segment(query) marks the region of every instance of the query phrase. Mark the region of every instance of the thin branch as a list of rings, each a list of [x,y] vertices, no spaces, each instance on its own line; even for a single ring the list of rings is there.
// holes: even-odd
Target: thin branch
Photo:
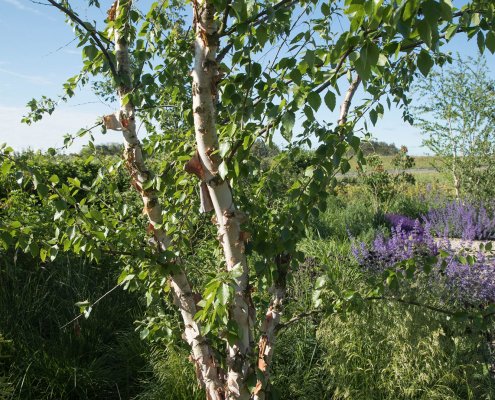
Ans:
[[[123,282],[118,284],[109,290],[97,299],[95,302],[91,303],[90,307],[92,308],[112,292],[123,284]],[[82,313],[77,316],[59,328],[63,329],[80,318],[86,314]]]
[[[261,18],[267,18],[269,11],[275,11],[283,7],[290,7],[295,4],[299,2],[299,0],[282,0],[276,4],[272,7],[266,8],[262,11],[250,18],[235,25],[229,29],[224,31],[221,36],[230,36],[234,32],[235,32],[240,24],[258,24],[262,22]]]
[[[300,1],[298,0],[282,0],[271,8],[267,8],[262,11],[256,15],[242,22],[244,24],[253,24],[254,26],[258,25],[264,21],[268,18],[268,12],[272,10],[275,11],[283,7],[289,7]],[[233,47],[233,41],[231,41],[221,50],[220,50],[217,56],[217,62],[220,62]],[[232,27],[228,30],[225,30],[225,27],[221,27],[218,33],[218,37],[228,36],[237,30],[238,24]]]
[[[219,64],[227,54],[232,48],[233,46],[233,42],[230,42],[220,51],[219,52],[216,59]]]
[[[402,304],[420,307],[446,315],[453,316],[455,313],[451,311],[438,307],[426,304],[413,300],[406,300],[401,298],[393,297],[378,296],[374,297],[368,297],[363,300],[372,301],[378,300],[393,301],[398,302]]]
[[[217,33],[220,36],[225,32],[230,9],[231,9],[231,4],[232,0],[227,0],[227,4],[226,4],[223,16],[222,21]]]
[[[105,47],[100,39],[101,35],[94,29],[90,29],[87,24],[78,17],[73,11],[66,7],[58,3],[54,0],[47,0],[50,4],[58,9],[68,16],[72,21],[76,23],[87,31],[96,43],[100,49],[107,60],[113,76],[116,81],[118,81],[118,74],[114,64],[106,47]],[[112,42],[105,38],[110,44]]]
[[[352,82],[349,88],[346,93],[344,100],[340,108],[340,114],[338,122],[339,126],[343,125],[347,122],[347,118],[352,99],[359,86],[361,79],[358,74]]]
[[[321,310],[311,310],[313,311],[303,312],[293,317],[287,321],[283,323],[277,324],[279,325],[275,328],[275,332],[277,333],[282,330],[295,323],[305,318],[310,317],[321,315],[324,312]]]
[[[318,88],[314,91],[319,94],[320,93],[330,86],[332,78],[339,77],[338,75],[344,63],[350,54],[354,51],[355,47],[351,46],[341,57],[339,61],[331,78],[329,79]]]

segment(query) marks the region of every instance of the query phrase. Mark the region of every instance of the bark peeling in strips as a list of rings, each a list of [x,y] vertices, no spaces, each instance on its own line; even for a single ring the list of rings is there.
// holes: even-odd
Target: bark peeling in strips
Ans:
[[[127,22],[123,22],[123,27],[115,30],[115,46],[119,87],[120,112],[103,117],[106,128],[122,132],[125,144],[124,158],[131,177],[131,183],[140,194],[144,204],[144,212],[150,221],[149,229],[153,234],[159,249],[163,251],[167,249],[171,242],[165,231],[160,227],[163,221],[161,206],[156,193],[153,189],[143,189],[143,184],[151,178],[151,173],[147,168],[144,160],[142,148],[137,136],[135,116],[135,108],[129,95],[132,91]],[[185,327],[184,338],[191,347],[192,352],[191,359],[194,363],[199,381],[205,389],[208,400],[224,400],[224,385],[212,349],[200,333],[200,328],[194,318],[197,311],[196,303],[188,280],[183,270],[179,268],[171,275],[171,286],[173,290],[175,302],[179,308]],[[110,19],[121,18],[126,21],[131,7],[131,0],[115,1],[108,14]]]
[[[193,79],[192,86],[194,122],[197,147],[197,154],[202,168],[194,168],[201,173],[192,172],[200,178],[202,187],[202,210],[214,209],[215,213],[219,240],[222,245],[228,272],[240,267],[242,274],[235,279],[234,296],[230,309],[231,317],[238,326],[239,336],[233,345],[228,345],[226,390],[228,399],[247,399],[251,396],[246,385],[247,376],[251,372],[249,359],[253,343],[251,326],[253,325],[248,280],[248,269],[240,225],[246,220],[246,216],[234,207],[231,186],[218,175],[218,168],[221,161],[215,152],[218,148],[218,139],[215,126],[216,112],[217,85],[220,75],[216,58],[218,43],[217,27],[214,18],[215,10],[211,0],[194,0],[193,5],[195,33],[195,59],[194,68],[191,74]],[[196,164],[192,159],[186,169]]]
[[[275,282],[271,289],[272,295],[270,304],[261,327],[261,333],[258,345],[258,368],[264,379],[258,379],[256,386],[253,392],[253,400],[264,400],[266,396],[266,390],[269,384],[271,363],[273,356],[277,330],[281,317],[283,309],[283,304],[286,294],[286,281],[287,273],[290,262],[290,255],[278,255],[275,260],[277,268],[277,277]]]

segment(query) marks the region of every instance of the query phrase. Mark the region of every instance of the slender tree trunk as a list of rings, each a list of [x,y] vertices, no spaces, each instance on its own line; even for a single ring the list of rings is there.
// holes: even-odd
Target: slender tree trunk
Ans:
[[[286,294],[286,280],[290,259],[290,255],[280,255],[276,257],[277,273],[277,278],[271,290],[272,296],[269,307],[265,315],[265,318],[262,324],[260,338],[258,344],[258,361],[257,365],[259,370],[262,374],[263,378],[258,380],[253,393],[253,400],[264,400],[269,386],[270,376],[270,370],[273,357],[277,330],[281,319],[283,308],[283,304]]]
[[[248,266],[246,261],[241,223],[245,221],[246,216],[237,210],[234,204],[230,185],[220,177],[218,170],[221,161],[216,153],[219,146],[215,123],[216,117],[217,84],[219,79],[219,73],[216,55],[218,44],[217,26],[214,19],[215,10],[212,0],[195,0],[193,4],[195,35],[195,61],[192,73],[193,82],[192,87],[194,122],[197,147],[197,153],[185,169],[196,174],[202,182],[202,209],[206,211],[213,207],[218,231],[218,238],[223,248],[227,271],[239,270],[234,279],[234,296],[230,308],[230,313],[238,328],[238,337],[233,345],[227,345],[227,398],[232,399],[248,399],[250,395],[245,381],[250,371],[250,359],[252,344],[252,328],[253,322],[248,281]]]
[[[460,179],[457,172],[457,167],[456,163],[457,161],[455,155],[452,167],[452,174],[454,186],[455,191],[456,199],[459,199],[460,197]]]
[[[120,102],[120,109],[119,113],[104,117],[106,128],[122,131],[125,144],[124,158],[131,177],[131,183],[141,195],[144,205],[144,211],[148,217],[151,230],[160,250],[163,251],[169,247],[171,241],[164,230],[158,227],[163,223],[161,206],[155,190],[149,189],[143,189],[143,184],[151,178],[151,173],[146,167],[141,146],[136,133],[135,108],[132,101],[128,96],[132,91],[128,36],[126,27],[115,30],[115,44],[118,79],[119,84],[118,91]],[[217,400],[224,400],[224,390],[220,372],[212,350],[200,333],[200,328],[194,318],[197,308],[188,280],[183,270],[180,268],[171,275],[171,285],[176,303],[179,307],[185,326],[184,336],[192,351],[192,360],[195,366],[198,379],[205,389],[208,399]],[[114,15],[127,21],[131,4],[131,0],[121,0],[114,3]]]
[[[263,375],[263,379],[259,379],[253,393],[253,400],[265,400],[267,389],[269,385],[270,371],[274,350],[276,336],[280,322],[283,309],[283,304],[286,294],[286,278],[288,265],[291,257],[287,256],[279,255],[276,259],[278,277],[275,283],[271,289],[272,297],[270,304],[261,328],[261,333],[258,345],[258,368]],[[347,91],[340,108],[340,112],[338,122],[339,127],[345,125],[352,100],[361,82],[360,76],[356,76]]]

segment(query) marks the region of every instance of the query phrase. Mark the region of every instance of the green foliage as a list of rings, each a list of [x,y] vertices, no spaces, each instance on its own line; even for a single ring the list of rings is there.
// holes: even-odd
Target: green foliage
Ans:
[[[12,356],[12,340],[8,340],[0,333],[0,397],[6,399],[12,394],[13,388],[9,371],[8,365],[10,364],[10,360]]]
[[[414,175],[407,171],[414,166],[414,160],[411,156],[407,155],[407,148],[403,146],[392,160],[392,165],[396,171],[390,172],[384,169],[383,162],[378,155],[374,154],[367,157],[366,162],[366,166],[359,169],[359,177],[365,187],[373,200],[374,210],[388,211],[389,206],[393,200],[409,186],[415,183]]]
[[[149,355],[149,364],[152,373],[146,379],[141,382],[142,391],[134,398],[137,400],[201,400],[206,396],[199,386],[197,381],[190,378],[195,375],[193,364],[189,360],[189,351],[173,345],[161,346],[154,345]]]
[[[81,318],[69,324],[78,313],[76,302],[84,298],[95,299],[115,285],[115,267],[108,259],[103,266],[98,266],[72,257],[54,262],[41,264],[28,255],[1,252],[0,257],[0,280],[2,284],[0,295],[0,307],[7,311],[0,314],[0,329],[9,337],[16,337],[11,344],[8,372],[14,398],[33,399],[57,399],[66,398],[89,399],[104,399],[116,397],[118,393],[127,398],[131,397],[139,391],[139,381],[144,375],[146,346],[134,331],[133,322],[142,309],[136,297],[119,290],[115,291],[94,308],[89,319]]]
[[[379,300],[362,303],[356,308],[321,319],[309,316],[282,330],[279,335],[277,352],[274,364],[273,391],[275,398],[313,399],[327,398],[344,399],[411,399],[426,398],[431,399],[491,399],[495,394],[495,387],[490,372],[491,359],[484,335],[471,330],[470,326],[421,307]],[[326,240],[306,240],[301,248],[312,260],[300,268],[292,279],[289,291],[291,300],[290,307],[307,311],[311,309],[310,288],[314,287],[315,276],[325,271],[333,294],[342,294],[350,290],[365,291],[368,286],[367,278],[348,257],[348,247],[337,242]],[[415,287],[415,295],[435,305],[434,287],[426,285]]]
[[[327,210],[329,196],[337,184],[337,175],[349,172],[351,151],[362,165],[364,159],[355,125],[364,120],[364,134],[393,103],[403,110],[403,118],[410,122],[408,90],[419,73],[428,77],[435,64],[442,65],[451,58],[440,50],[454,36],[462,33],[477,40],[479,48],[493,50],[493,17],[495,5],[486,1],[472,1],[457,10],[450,1],[415,0],[394,2],[351,0],[343,2],[227,2],[214,0],[210,4],[219,26],[213,41],[219,46],[218,71],[209,89],[218,101],[216,117],[219,142],[208,149],[218,163],[217,180],[227,180],[235,192],[235,203],[251,216],[245,228],[251,232],[251,240],[243,233],[247,256],[254,262],[249,284],[259,292],[253,299],[261,316],[267,307],[270,287],[282,274],[276,261],[285,256],[289,261],[290,297],[296,305],[287,307],[287,315],[318,305],[322,310],[345,313],[361,306],[359,273],[338,268],[349,267],[345,258],[339,262],[346,244],[332,248],[331,267],[308,270],[309,277],[301,276],[301,243],[313,229],[311,223]],[[83,161],[74,161],[76,171],[53,163],[39,166],[35,156],[24,157],[5,147],[1,149],[2,199],[0,243],[7,253],[22,252],[35,258],[44,267],[65,257],[88,261],[99,267],[110,259],[119,265],[118,284],[129,291],[143,294],[148,312],[140,324],[142,338],[178,341],[180,327],[171,304],[168,277],[180,259],[196,291],[204,294],[196,318],[202,325],[206,340],[220,356],[231,332],[229,306],[232,299],[231,275],[226,274],[214,231],[196,211],[199,205],[197,182],[184,171],[184,166],[195,152],[192,115],[189,72],[193,59],[192,43],[194,29],[187,27],[183,2],[153,2],[148,9],[121,7],[108,13],[104,28],[82,20],[67,2],[57,3],[72,24],[84,60],[80,73],[67,80],[59,100],[71,98],[78,87],[96,79],[104,82],[95,85],[97,95],[112,99],[112,90],[118,86],[122,103],[134,106],[149,135],[142,146],[155,172],[143,171],[141,182],[133,182],[145,195],[153,192],[162,205],[163,219],[159,224],[172,243],[164,252],[158,248],[154,229],[141,216],[141,201],[123,179],[124,161],[104,155],[94,144],[89,128],[74,135],[90,137]],[[389,174],[375,157],[367,160],[371,170],[360,175],[373,200],[372,212],[364,210],[366,201],[356,202],[354,208],[335,203],[323,223],[327,233],[342,236],[349,226],[353,234],[369,235],[379,210],[387,210],[400,192],[413,181],[406,171],[413,163],[402,149],[395,163],[397,173]],[[28,393],[18,392],[32,398],[46,386],[60,399],[72,395],[73,353],[53,359],[53,384],[43,375],[43,361],[18,367],[25,373]],[[365,94],[338,123],[319,120],[314,114],[323,108],[335,109],[337,96],[349,89],[344,75],[351,84],[348,98],[360,84]],[[323,348],[315,345],[315,325],[306,331],[298,351],[301,362],[288,375],[315,383],[318,375],[313,368],[302,374],[310,347],[316,356],[323,360]],[[105,396],[112,377],[103,372],[104,359],[97,357],[94,366],[83,370],[80,398],[89,395],[88,388],[100,387],[99,394]],[[112,48],[115,30],[131,51],[132,74],[121,75]],[[52,113],[58,101],[46,98],[29,102],[31,111],[24,121],[30,123]],[[161,370],[156,374],[164,384],[173,382],[171,395],[195,393],[188,380],[183,386]],[[304,397],[307,391],[286,383],[279,371],[273,386],[287,391],[286,398]],[[268,152],[257,144],[261,138],[270,144],[278,131],[287,143],[287,150]],[[171,347],[163,367],[176,366],[186,371],[181,351]],[[98,309],[88,293],[79,293],[80,312],[95,314]],[[323,392],[340,396],[341,381],[332,380]],[[456,393],[465,394],[457,385],[459,374],[446,384]],[[405,396],[409,389],[399,393],[388,390],[384,396]],[[347,18],[348,29],[335,28],[343,17]],[[316,291],[315,297],[296,288],[311,283],[307,292]],[[345,209],[350,222],[332,213]],[[271,48],[285,49],[264,60]],[[49,361],[51,353],[40,351],[41,358]],[[316,143],[314,152],[301,150]],[[64,143],[70,146],[73,136],[67,136]],[[290,337],[303,336],[297,328]],[[389,329],[393,320],[383,317]],[[146,201],[144,214],[153,206]],[[90,6],[99,7],[98,1],[91,1]],[[461,363],[455,360],[448,371]],[[310,396],[321,395],[315,388]],[[340,373],[329,368],[333,377]]]
[[[469,333],[458,336],[451,333],[451,323],[447,322],[433,313],[412,307],[405,309],[403,305],[386,303],[370,305],[359,313],[346,315],[345,318],[337,316],[328,318],[317,331],[321,345],[326,351],[324,357],[324,367],[327,374],[332,377],[333,398],[340,399],[456,399],[491,399],[495,394],[495,387],[489,372],[488,361],[480,350],[480,346],[487,352],[482,335]]]
[[[492,104],[495,98],[495,81],[489,77],[486,60],[480,56],[476,59],[461,59],[459,54],[451,66],[435,71],[426,78],[417,83],[418,93],[423,100],[415,109],[417,123],[426,137],[424,144],[441,157],[437,166],[440,170],[451,175],[456,195],[463,194],[485,200],[493,198],[495,182],[493,182],[495,122]]]

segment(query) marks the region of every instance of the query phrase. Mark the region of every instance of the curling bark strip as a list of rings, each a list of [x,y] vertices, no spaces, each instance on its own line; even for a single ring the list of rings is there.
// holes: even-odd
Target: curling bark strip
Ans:
[[[253,346],[252,329],[253,320],[248,281],[248,268],[244,250],[244,235],[240,228],[247,217],[235,208],[230,184],[219,176],[218,169],[221,161],[217,153],[219,146],[215,123],[216,117],[217,84],[220,78],[216,55],[218,44],[217,26],[214,19],[215,11],[213,4],[210,0],[195,0],[193,4],[195,35],[195,60],[192,74],[192,87],[194,123],[197,148],[197,153],[187,165],[186,170],[197,175],[206,191],[202,191],[202,209],[207,210],[212,207],[215,212],[215,218],[218,230],[218,238],[223,248],[227,271],[241,270],[234,279],[234,295],[230,308],[230,315],[237,325],[239,334],[234,344],[227,344],[227,397],[233,399],[246,399],[250,397],[246,382],[250,369],[249,357]]]
[[[163,221],[161,206],[156,192],[152,189],[143,189],[143,184],[151,178],[151,174],[145,164],[142,148],[137,135],[135,117],[135,108],[129,95],[132,91],[127,22],[131,4],[130,0],[117,0],[108,14],[125,20],[122,28],[114,30],[118,80],[118,93],[120,101],[120,112],[104,117],[104,121],[107,128],[121,131],[123,135],[125,144],[124,158],[131,177],[131,183],[140,194],[144,204],[144,211],[148,217],[150,226],[159,249],[163,251],[169,247],[171,240],[161,226]],[[207,398],[213,400],[224,400],[223,382],[212,350],[200,332],[200,328],[194,319],[197,309],[191,288],[183,269],[179,269],[171,274],[171,285],[176,303],[180,309],[185,327],[184,338],[191,347],[192,353],[191,357],[196,369],[198,379],[206,391]]]

